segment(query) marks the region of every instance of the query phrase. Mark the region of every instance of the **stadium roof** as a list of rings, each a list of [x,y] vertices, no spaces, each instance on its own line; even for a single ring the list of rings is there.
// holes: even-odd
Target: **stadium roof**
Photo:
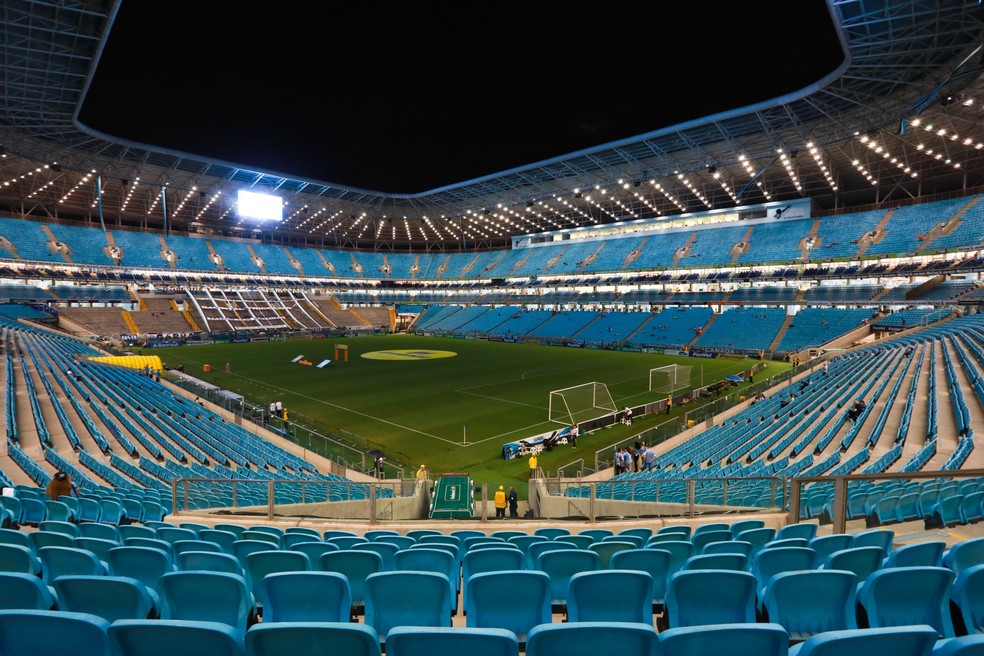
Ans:
[[[108,225],[161,227],[166,206],[168,228],[334,246],[383,249],[476,248],[506,246],[515,235],[801,198],[812,198],[818,211],[899,204],[923,196],[963,192],[984,183],[984,122],[981,47],[984,42],[984,13],[979,2],[893,2],[889,0],[827,0],[846,56],[841,67],[819,82],[785,96],[421,193],[401,194],[355,188],[126,141],[93,131],[79,120],[79,112],[120,7],[119,0],[80,2],[11,0],[0,7],[0,98],[0,148],[0,206],[18,215],[98,221],[100,212]],[[234,214],[234,192],[241,187],[283,195],[287,218],[280,225],[246,225]],[[759,68],[756,75],[781,75],[783,62],[779,59]]]

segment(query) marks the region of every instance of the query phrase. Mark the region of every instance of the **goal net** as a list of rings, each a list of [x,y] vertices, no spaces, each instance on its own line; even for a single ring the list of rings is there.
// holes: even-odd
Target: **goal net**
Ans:
[[[575,424],[617,412],[617,408],[607,387],[604,383],[592,382],[563,389],[551,391],[549,397],[549,421],[569,425]]]
[[[691,373],[692,365],[683,365],[673,364],[650,369],[649,376],[649,392],[670,393],[691,387]]]

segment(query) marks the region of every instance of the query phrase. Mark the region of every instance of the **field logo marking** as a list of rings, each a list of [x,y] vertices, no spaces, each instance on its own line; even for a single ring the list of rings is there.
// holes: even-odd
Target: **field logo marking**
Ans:
[[[439,359],[454,357],[458,354],[453,351],[421,349],[394,349],[368,352],[361,355],[362,358],[374,360],[403,361]]]

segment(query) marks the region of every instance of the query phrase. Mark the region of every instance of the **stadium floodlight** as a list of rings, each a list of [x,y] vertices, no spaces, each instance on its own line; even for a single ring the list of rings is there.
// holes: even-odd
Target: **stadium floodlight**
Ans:
[[[283,199],[277,196],[244,190],[239,190],[237,197],[238,207],[237,212],[239,217],[255,219],[263,221],[269,220],[278,221],[283,221]]]
[[[577,424],[617,412],[617,408],[608,389],[606,384],[599,382],[591,382],[577,386],[551,391],[549,397],[549,422],[571,425]]]
[[[691,387],[691,375],[692,365],[686,365],[672,364],[650,369],[649,376],[649,391],[669,394],[679,390]]]

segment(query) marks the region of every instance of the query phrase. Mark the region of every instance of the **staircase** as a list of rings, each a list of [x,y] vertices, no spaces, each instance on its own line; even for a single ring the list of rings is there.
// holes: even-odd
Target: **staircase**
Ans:
[[[689,253],[693,243],[697,237],[697,231],[692,232],[686,243],[682,247],[678,249],[674,256],[671,267],[676,267],[679,265],[679,261]]]
[[[928,249],[932,242],[939,237],[949,234],[962,224],[961,218],[978,200],[979,196],[975,196],[969,200],[967,204],[946,221],[934,227],[925,237],[922,241],[921,245],[917,248],[917,252],[923,252]]]
[[[868,249],[870,245],[882,241],[887,233],[885,228],[894,213],[894,209],[889,209],[872,231],[873,235],[867,234],[863,236],[860,241],[860,246],[854,257],[861,258]]]

